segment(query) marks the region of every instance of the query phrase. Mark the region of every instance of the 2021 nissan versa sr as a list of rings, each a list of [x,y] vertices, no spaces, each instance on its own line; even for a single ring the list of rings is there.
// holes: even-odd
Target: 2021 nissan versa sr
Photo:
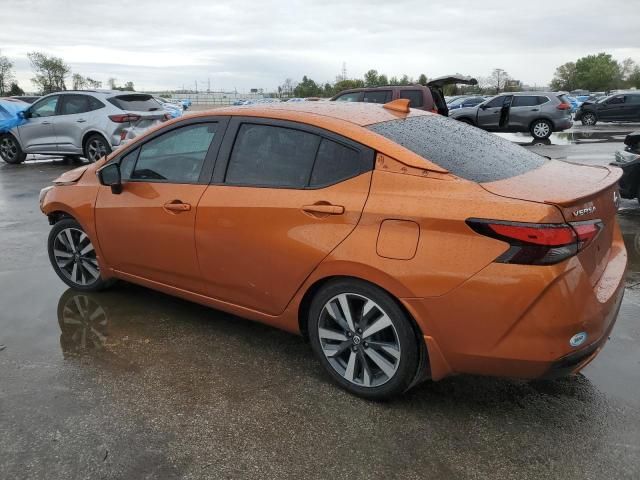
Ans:
[[[434,114],[408,108],[408,100],[402,99],[385,104],[305,102],[220,109],[169,121],[95,163],[66,173],[41,192],[41,207],[53,226],[47,243],[52,266],[63,281],[80,291],[105,289],[113,279],[126,280],[306,336],[321,364],[336,383],[352,393],[375,399],[397,395],[426,377],[435,380],[459,373],[535,378],[578,372],[599,352],[613,327],[622,298],[627,256],[616,217],[618,169],[575,165],[545,158],[473,127]]]

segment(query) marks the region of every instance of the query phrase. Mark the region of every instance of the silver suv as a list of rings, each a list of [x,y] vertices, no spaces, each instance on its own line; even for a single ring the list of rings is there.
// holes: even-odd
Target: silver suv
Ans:
[[[64,91],[42,97],[21,114],[25,120],[23,124],[12,129],[8,133],[0,134],[0,156],[5,162],[15,164],[23,162],[28,154],[45,154],[76,157],[83,156],[92,163],[109,153],[116,147],[169,117],[162,107],[151,95],[116,91]]]
[[[493,97],[477,106],[452,110],[450,117],[488,131],[499,132],[530,132],[535,139],[547,139],[553,132],[569,129],[573,124],[571,114],[571,105],[565,95],[551,92],[510,92]]]

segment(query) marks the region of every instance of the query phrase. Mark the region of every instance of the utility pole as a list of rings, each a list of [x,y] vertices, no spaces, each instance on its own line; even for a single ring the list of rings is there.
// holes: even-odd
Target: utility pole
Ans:
[[[210,93],[211,92],[210,85],[210,78],[208,78],[207,81],[207,93]]]
[[[197,95],[198,91],[198,83],[196,79],[195,81],[195,92]]]
[[[342,80],[346,80],[347,78],[347,73],[346,62],[343,62],[342,66],[341,77],[342,75]]]

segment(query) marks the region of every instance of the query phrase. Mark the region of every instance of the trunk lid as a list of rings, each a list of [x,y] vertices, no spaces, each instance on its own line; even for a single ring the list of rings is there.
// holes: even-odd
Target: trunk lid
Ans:
[[[552,160],[539,168],[518,176],[498,181],[479,184],[484,188],[494,194],[506,197],[553,205],[560,210],[566,222],[575,223],[599,220],[603,225],[597,236],[585,249],[578,253],[578,258],[589,277],[593,286],[597,283],[606,266],[612,244],[619,196],[618,191],[618,182],[622,174],[620,169],[601,166],[586,166],[556,160]]]

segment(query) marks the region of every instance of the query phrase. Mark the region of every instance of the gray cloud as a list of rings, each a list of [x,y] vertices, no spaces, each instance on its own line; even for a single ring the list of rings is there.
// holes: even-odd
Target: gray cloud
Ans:
[[[619,59],[629,56],[640,61],[640,37],[637,33],[640,13],[623,0],[554,2],[542,1],[524,8],[519,2],[450,0],[437,6],[430,2],[407,0],[302,1],[276,2],[268,0],[222,1],[191,0],[187,2],[132,0],[4,0],[0,22],[0,49],[15,61],[18,79],[29,90],[31,73],[26,57],[27,51],[40,50],[63,57],[74,71],[103,81],[112,76],[148,89],[174,88],[210,80],[214,89],[274,88],[287,77],[299,79],[305,74],[321,82],[333,80],[346,61],[349,76],[360,76],[370,67],[392,76],[406,73],[416,78],[422,72],[432,77],[453,72],[483,76],[498,66],[527,83],[546,84],[557,65],[586,54],[607,51]]]

